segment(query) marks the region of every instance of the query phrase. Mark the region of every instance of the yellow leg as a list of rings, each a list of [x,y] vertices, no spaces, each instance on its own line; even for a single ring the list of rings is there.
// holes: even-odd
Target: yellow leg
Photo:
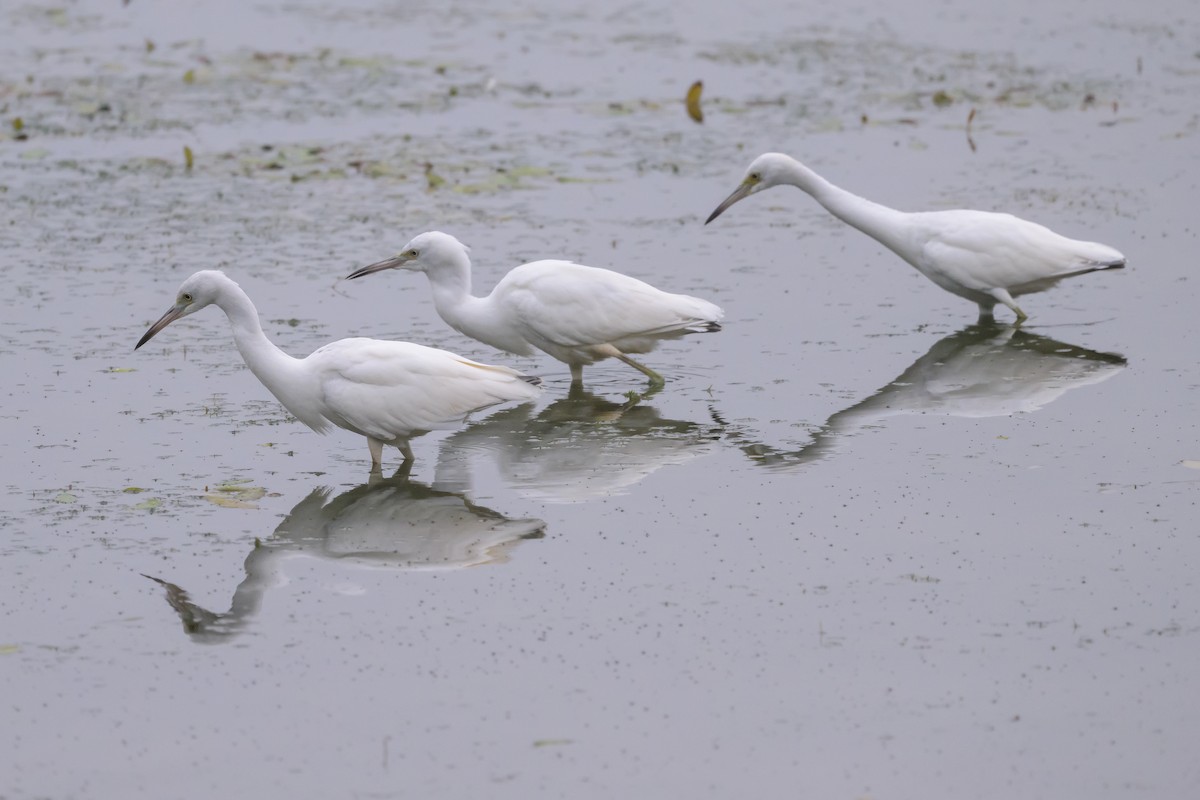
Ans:
[[[989,293],[1000,302],[1013,311],[1016,315],[1016,325],[1019,325],[1029,318],[1017,305],[1014,299],[1007,290],[998,288],[990,291]]]
[[[657,391],[661,389],[665,386],[665,380],[660,374],[632,359],[622,353],[618,352],[615,357],[646,375],[649,379],[649,388],[651,392]]]

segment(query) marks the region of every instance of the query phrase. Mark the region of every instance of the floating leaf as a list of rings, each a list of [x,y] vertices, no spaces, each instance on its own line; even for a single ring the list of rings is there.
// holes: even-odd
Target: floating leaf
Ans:
[[[190,147],[185,145],[183,148],[184,162],[186,171],[191,171],[194,165],[194,158],[193,153]]]
[[[703,88],[703,81],[695,81],[687,91],[685,103],[689,117],[698,123],[703,123],[703,113],[701,107],[701,96]]]
[[[162,505],[162,501],[158,498],[149,498],[144,501],[135,505],[134,508],[141,510],[153,510],[158,508]]]
[[[193,84],[195,81],[195,73],[194,69],[189,69],[184,73],[183,78],[183,82],[186,84]]]
[[[129,494],[138,494],[149,490],[141,487],[131,486],[124,489],[123,488],[123,492]]]
[[[564,738],[562,739],[548,739],[536,740],[533,742],[533,746],[538,748],[552,746],[559,746],[573,744],[573,740]]]
[[[936,107],[944,107],[953,104],[954,100],[952,96],[943,90],[939,90],[933,94],[932,101]]]
[[[0,645],[0,655],[6,655],[18,653],[20,649],[19,645],[13,644]]]
[[[261,487],[243,485],[249,482],[249,478],[229,481],[215,487],[212,492],[204,495],[204,499],[220,507],[226,508],[253,509],[257,508],[253,501],[258,500],[266,494],[266,490]]]
[[[155,43],[149,39],[145,39],[145,52],[149,53],[153,52],[156,48]]]
[[[77,497],[72,493],[65,491],[61,491],[55,496],[54,501],[60,503],[73,503],[77,501]]]
[[[12,121],[12,127],[15,133],[19,133],[23,130],[24,126],[23,118],[19,117],[15,117]]]
[[[125,373],[131,373],[136,371],[136,368],[125,368],[111,367],[101,371],[110,374]]]

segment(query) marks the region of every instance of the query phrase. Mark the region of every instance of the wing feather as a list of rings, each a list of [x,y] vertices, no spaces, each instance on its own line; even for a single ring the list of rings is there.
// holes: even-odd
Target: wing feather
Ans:
[[[519,323],[528,338],[566,347],[597,345],[638,336],[652,336],[717,322],[724,316],[721,309],[709,302],[690,296],[664,292],[640,280],[609,270],[584,266],[564,261],[537,261],[513,269],[492,294]]]
[[[470,412],[504,401],[534,399],[540,391],[515,370],[504,367],[481,364],[446,351],[414,344],[360,338],[340,340],[315,351],[311,356],[323,399],[325,416],[335,424],[387,442],[414,432],[452,426]]]

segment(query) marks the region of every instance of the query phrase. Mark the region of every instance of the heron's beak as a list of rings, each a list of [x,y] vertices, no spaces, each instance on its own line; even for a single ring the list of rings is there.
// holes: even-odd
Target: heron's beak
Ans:
[[[745,181],[714,210],[705,222],[706,225],[715,219],[731,206],[751,194],[756,184]]]
[[[147,330],[135,346],[135,350],[137,350],[173,321],[186,314],[188,306],[180,305],[175,305]]]
[[[347,276],[347,280],[359,278],[373,273],[389,269],[393,269],[404,268],[407,263],[412,259],[402,254],[364,267],[359,269]]]

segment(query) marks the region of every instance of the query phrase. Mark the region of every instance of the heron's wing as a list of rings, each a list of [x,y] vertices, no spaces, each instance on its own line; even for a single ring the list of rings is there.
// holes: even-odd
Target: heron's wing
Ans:
[[[1035,223],[1006,214],[961,210],[911,215],[925,238],[923,256],[930,268],[947,273],[956,281],[970,288],[983,291],[998,287],[1013,287],[1066,277],[1070,275],[1124,264],[1124,258],[1117,250],[1098,243],[1069,239]]]
[[[527,400],[536,397],[540,390],[523,379],[520,373],[509,368],[478,363],[449,352],[410,343],[363,339],[345,339],[322,348],[308,357],[315,360],[328,418],[337,424],[386,441],[416,431],[447,427],[474,410],[509,400]]]
[[[719,321],[724,313],[714,304],[689,296],[664,292],[642,281],[608,270],[584,266],[564,261],[538,261],[513,269],[496,287],[492,296],[530,334],[562,346],[581,346],[601,344],[639,335],[654,335]]]

